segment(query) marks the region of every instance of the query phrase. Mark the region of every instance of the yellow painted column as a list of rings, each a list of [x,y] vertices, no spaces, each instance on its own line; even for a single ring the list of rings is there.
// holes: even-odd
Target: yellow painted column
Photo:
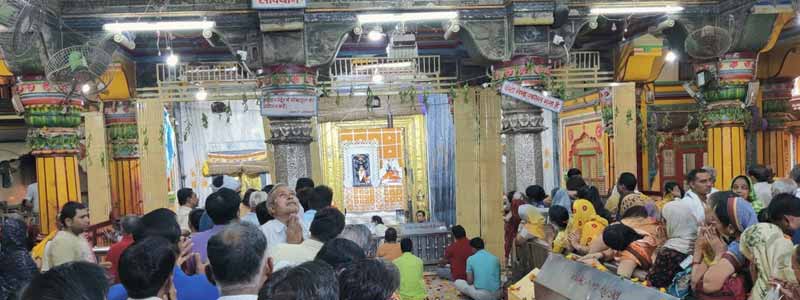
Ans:
[[[104,109],[105,119],[105,125],[108,137],[108,143],[112,159],[110,163],[111,195],[114,216],[139,215],[143,214],[143,204],[141,186],[139,139],[137,123],[136,104],[130,101],[106,101]]]
[[[454,102],[455,144],[455,152],[456,200],[456,222],[464,227],[469,236],[476,236],[480,234],[481,225],[480,208],[480,190],[481,186],[479,164],[479,128],[478,117],[479,111],[476,90],[470,89],[463,93],[459,93]]]
[[[748,89],[748,83],[753,77],[753,69],[756,61],[751,53],[728,53],[717,63],[717,69],[719,73],[720,83],[716,88],[708,88],[703,91],[707,104],[702,119],[707,132],[707,142],[708,162],[717,172],[717,179],[715,189],[726,190],[734,177],[741,175],[746,175],[746,141],[744,133],[745,122],[750,114],[742,105],[746,100]],[[698,70],[706,68],[708,64],[699,66]]]
[[[162,103],[154,101],[137,102],[137,125],[139,138],[138,143],[140,155],[139,171],[141,178],[142,212],[146,213],[159,208],[177,209],[170,204],[167,196],[169,192],[167,182],[168,175],[166,169],[166,155],[164,145],[163,126],[164,108]]]
[[[87,191],[89,202],[90,220],[92,224],[98,224],[109,220],[109,216],[112,211],[111,198],[111,190],[109,178],[107,146],[103,114],[97,111],[84,113],[84,123],[86,151],[85,166],[87,177],[87,181],[91,183],[87,185]]]
[[[501,121],[501,98],[494,89],[484,89],[480,91],[478,102],[480,111],[479,118],[480,134],[479,149],[480,157],[479,164],[481,188],[481,237],[485,240],[487,250],[499,257],[504,255],[504,231],[504,225],[502,208],[503,180],[502,158],[503,154],[500,132],[502,128]]]
[[[776,177],[785,177],[792,168],[791,161],[791,150],[792,136],[787,127],[787,122],[792,120],[790,102],[793,82],[789,81],[772,81],[764,83],[762,91],[763,102],[762,109],[762,114],[768,123],[767,131],[763,135],[763,143],[760,148],[762,151],[758,154],[761,159],[761,163],[767,166],[771,167]]]
[[[614,116],[613,118],[614,134],[613,142],[614,148],[612,152],[614,165],[614,174],[608,174],[616,180],[620,173],[627,172],[634,174],[638,174],[637,147],[637,120],[636,116],[638,112],[636,108],[635,83],[631,82],[627,82],[612,88]]]
[[[57,229],[56,224],[56,218],[60,208],[68,201],[81,201],[80,179],[78,166],[79,140],[77,129],[81,123],[81,113],[83,109],[83,99],[66,99],[66,95],[45,81],[29,81],[17,83],[15,90],[25,108],[25,122],[29,128],[28,142],[31,146],[32,154],[36,159],[36,174],[39,192],[40,222],[40,229],[43,234],[47,234]]]

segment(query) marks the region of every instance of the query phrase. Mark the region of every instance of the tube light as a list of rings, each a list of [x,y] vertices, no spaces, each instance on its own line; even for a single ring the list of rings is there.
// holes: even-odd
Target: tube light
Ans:
[[[590,14],[595,15],[603,15],[626,14],[635,14],[658,13],[677,13],[685,9],[681,6],[652,6],[648,7],[647,6],[643,7],[595,7],[590,10]]]
[[[195,99],[200,101],[204,101],[207,99],[208,95],[204,88],[200,88],[195,94]]]
[[[354,68],[357,71],[361,71],[371,69],[393,69],[408,68],[412,67],[412,62],[408,61],[404,62],[386,63],[377,64],[359,65]]]
[[[168,66],[173,67],[177,65],[179,61],[179,57],[173,53],[174,54],[170,54],[166,59],[166,62]]]
[[[361,24],[372,23],[406,22],[415,21],[447,20],[458,18],[458,12],[454,11],[445,11],[443,12],[424,12],[410,13],[388,14],[365,14],[357,15],[358,22]]]
[[[81,89],[84,94],[86,94],[90,92],[91,90],[91,86],[88,84],[84,84]]]
[[[152,31],[171,31],[194,30],[207,30],[215,27],[215,21],[172,21],[170,22],[145,22],[123,23],[110,23],[102,25],[104,30],[110,32],[129,32]]]

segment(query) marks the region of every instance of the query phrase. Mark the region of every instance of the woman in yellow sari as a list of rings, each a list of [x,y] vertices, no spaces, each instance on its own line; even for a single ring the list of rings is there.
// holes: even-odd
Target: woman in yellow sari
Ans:
[[[546,237],[544,228],[545,224],[545,220],[542,214],[535,206],[528,204],[524,204],[519,207],[518,212],[522,221],[519,227],[518,234],[518,240],[528,240],[534,238],[544,241],[546,241]]]
[[[593,240],[597,239],[608,225],[608,221],[597,214],[594,207],[589,200],[581,199],[574,202],[572,208],[573,212],[572,217],[567,227],[567,230],[570,247],[576,252],[580,254],[584,254],[589,252],[589,246]]]

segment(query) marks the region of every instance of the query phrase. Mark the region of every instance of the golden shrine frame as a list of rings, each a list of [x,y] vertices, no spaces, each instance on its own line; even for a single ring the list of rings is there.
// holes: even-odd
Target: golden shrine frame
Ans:
[[[424,116],[420,115],[398,117],[394,118],[394,128],[402,128],[404,132],[404,142],[406,154],[405,166],[413,172],[406,175],[407,185],[406,195],[412,200],[412,211],[422,210],[428,212],[428,193],[429,189],[427,171],[427,137]],[[343,194],[344,188],[343,180],[344,174],[342,156],[342,150],[340,146],[339,133],[343,130],[382,128],[386,128],[386,119],[368,120],[320,123],[318,127],[317,138],[318,151],[312,151],[312,153],[319,153],[320,164],[322,169],[322,183],[329,186],[334,192],[334,203],[337,207],[344,208]]]

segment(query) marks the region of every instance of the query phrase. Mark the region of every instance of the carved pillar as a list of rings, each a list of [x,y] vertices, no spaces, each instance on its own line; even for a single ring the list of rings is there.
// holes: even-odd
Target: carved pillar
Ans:
[[[69,99],[55,87],[44,81],[30,81],[17,83],[16,90],[25,109],[25,121],[29,129],[27,140],[36,159],[36,175],[38,184],[40,219],[40,229],[43,234],[56,230],[56,217],[64,203],[71,201],[81,201],[80,178],[78,168],[78,155],[80,151],[80,137],[77,129],[81,123],[81,113],[83,109],[83,100],[79,98]]]
[[[767,130],[764,134],[762,146],[761,145],[762,153],[758,154],[759,162],[772,168],[776,175],[781,176],[785,176],[791,169],[791,135],[787,128],[787,122],[792,121],[791,110],[789,102],[793,85],[791,81],[773,81],[764,83],[762,90],[763,99],[762,112],[763,117],[767,120]]]
[[[506,190],[524,191],[527,186],[535,184],[543,186],[544,182],[542,143],[541,133],[548,128],[544,126],[544,119],[542,115],[542,109],[506,96],[502,96],[502,129],[501,133],[506,135],[505,153],[506,161]],[[514,81],[522,85],[537,88],[543,85],[543,75],[549,72],[545,58],[525,56],[516,58],[511,61],[494,66],[494,80],[503,80]]]
[[[106,101],[104,108],[104,112],[106,132],[111,155],[109,170],[111,187],[112,210],[114,216],[123,216],[131,214],[141,215],[143,212],[141,190],[141,184],[138,133],[136,107],[134,102],[128,101]]]
[[[746,174],[746,150],[745,125],[750,121],[751,113],[743,107],[747,97],[748,83],[753,79],[754,57],[751,53],[728,53],[715,65],[719,75],[719,84],[715,87],[703,89],[706,103],[704,114],[702,118],[707,131],[707,141],[708,163],[717,170],[717,179],[715,187],[721,190],[726,189],[733,178],[737,176]],[[708,67],[714,65],[705,64],[697,66],[698,70],[705,69],[714,70]]]
[[[293,114],[284,111],[284,116],[269,115],[269,129],[272,137],[266,142],[274,146],[274,182],[285,183],[293,187],[299,177],[311,177],[312,166],[310,148],[312,128],[311,115]],[[297,65],[276,65],[269,68],[262,80],[265,99],[262,101],[271,101],[271,97],[282,96],[314,97],[316,101],[315,80],[315,69]]]

